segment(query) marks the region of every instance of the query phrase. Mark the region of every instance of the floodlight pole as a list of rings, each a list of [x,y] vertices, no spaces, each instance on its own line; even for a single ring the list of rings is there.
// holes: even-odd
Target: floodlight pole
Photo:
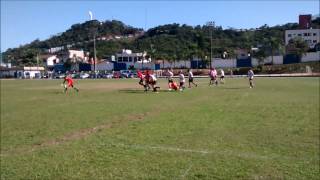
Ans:
[[[93,44],[94,42],[94,66],[95,80],[97,78],[96,67],[96,60],[97,62],[96,57],[97,59],[96,54],[96,45],[95,38],[96,40],[95,35],[96,37],[95,33],[96,34],[94,31]]]
[[[94,30],[93,34],[93,38],[94,52],[94,62],[93,60],[94,65],[94,69],[95,79],[97,78],[96,69],[96,60],[97,62],[96,58],[97,60],[96,53],[96,41],[95,43],[96,35],[96,30]],[[93,15],[91,11],[89,11],[90,20],[92,21],[93,19]]]
[[[211,27],[210,28],[211,33],[210,42],[210,62],[209,65],[210,63],[210,68],[212,68],[212,40],[213,32],[213,28],[215,24],[215,22],[213,21],[209,21],[208,23],[207,21],[207,26]]]

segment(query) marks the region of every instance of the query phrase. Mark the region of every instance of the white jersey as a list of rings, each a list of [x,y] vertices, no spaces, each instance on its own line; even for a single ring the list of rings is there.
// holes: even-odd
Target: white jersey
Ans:
[[[180,82],[185,82],[185,77],[183,73],[181,73],[180,72],[179,77]]]
[[[251,70],[249,70],[248,73],[248,77],[252,79],[254,76],[254,72]]]
[[[225,76],[225,74],[223,70],[221,68],[221,76]]]
[[[168,80],[172,80],[173,74],[173,73],[174,72],[168,71]]]
[[[157,81],[157,79],[155,75],[153,74],[151,74],[150,77],[152,80],[153,81]]]
[[[188,77],[191,78],[193,78],[193,74],[192,71],[189,71],[188,73]]]

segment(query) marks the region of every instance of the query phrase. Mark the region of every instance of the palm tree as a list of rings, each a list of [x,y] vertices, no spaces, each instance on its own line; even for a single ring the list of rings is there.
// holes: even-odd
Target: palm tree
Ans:
[[[277,49],[279,50],[281,45],[281,43],[279,39],[274,37],[271,37],[270,40],[271,55],[272,60],[272,64],[274,64],[274,60],[273,58],[274,54],[274,50]]]

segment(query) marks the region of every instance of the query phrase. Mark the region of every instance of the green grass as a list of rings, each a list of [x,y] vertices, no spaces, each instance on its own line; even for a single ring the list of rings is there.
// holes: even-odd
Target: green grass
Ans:
[[[309,179],[319,179],[319,78],[255,78],[256,88],[249,90],[246,78],[227,79],[227,84],[216,87],[208,87],[208,79],[195,79],[199,84],[198,88],[187,89],[183,92],[144,93],[135,80],[77,80],[77,85],[80,89],[80,93],[72,92],[66,95],[62,93],[61,80],[1,80],[1,179]],[[166,80],[160,80],[161,89],[166,89]]]

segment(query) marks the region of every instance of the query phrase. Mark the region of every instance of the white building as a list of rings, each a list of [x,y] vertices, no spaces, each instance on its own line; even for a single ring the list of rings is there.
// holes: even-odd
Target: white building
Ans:
[[[142,53],[132,53],[132,51],[127,49],[123,49],[121,53],[117,53],[116,56],[117,63],[118,62],[122,62],[126,63],[130,65],[134,65],[134,63],[150,63],[151,61],[151,59],[146,59],[146,52]]]
[[[53,55],[51,56],[46,59],[46,63],[47,67],[50,67],[55,65],[56,64],[60,62],[59,57],[58,59],[57,55]]]
[[[0,68],[0,78],[13,77],[27,79],[39,78],[41,77],[41,73],[44,71],[44,67],[19,67],[9,68],[4,67]]]
[[[309,47],[310,48],[314,48],[316,44],[320,42],[320,29],[299,29],[297,30],[286,30],[285,33],[285,45],[288,45],[289,41],[294,38],[299,37],[303,39],[304,41],[308,43]]]
[[[58,54],[59,59],[63,62],[65,62],[69,59],[71,59],[72,62],[80,62],[87,63],[89,59],[86,53],[82,50],[69,50],[62,52]]]

